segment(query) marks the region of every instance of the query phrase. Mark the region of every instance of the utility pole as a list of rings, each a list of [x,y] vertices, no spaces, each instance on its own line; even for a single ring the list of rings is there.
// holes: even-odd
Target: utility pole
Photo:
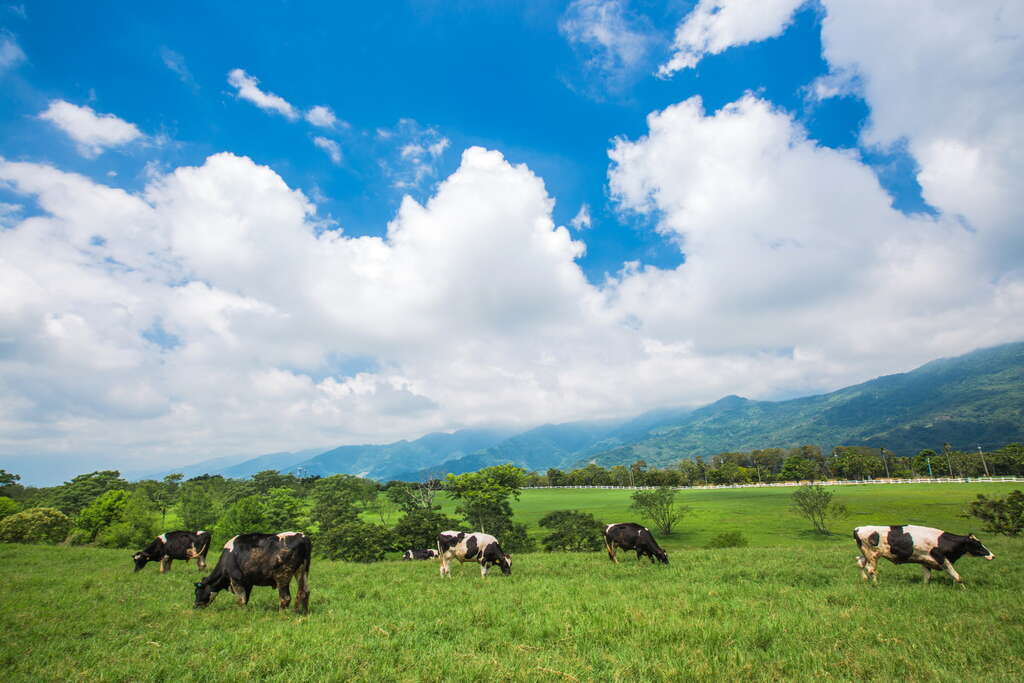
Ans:
[[[884,455],[885,451],[884,447],[880,447],[880,457],[882,458],[886,473],[886,478],[891,478],[890,475],[888,466],[887,461]]]
[[[944,443],[943,448],[943,452],[946,458],[950,477],[954,477],[953,473],[950,456],[951,447],[949,443]]]
[[[980,447],[980,443],[977,447],[982,461],[986,477],[990,476],[981,446]]]

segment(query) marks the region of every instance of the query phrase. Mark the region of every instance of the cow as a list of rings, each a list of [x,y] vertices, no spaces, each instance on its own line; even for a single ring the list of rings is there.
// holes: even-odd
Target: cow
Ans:
[[[165,573],[170,570],[173,559],[183,560],[187,563],[192,558],[197,559],[197,568],[201,571],[206,568],[206,556],[213,535],[207,531],[199,530],[195,532],[183,531],[175,531],[167,532],[158,536],[145,548],[135,553],[132,557],[135,563],[135,572],[139,571],[150,561],[160,561],[160,573]]]
[[[439,551],[435,549],[410,549],[404,552],[402,560],[427,560],[439,557]]]
[[[195,608],[204,608],[213,602],[217,592],[229,588],[237,596],[239,605],[247,605],[252,586],[272,586],[279,590],[279,610],[287,609],[291,599],[290,582],[295,576],[298,590],[295,612],[307,612],[309,595],[308,580],[312,545],[308,537],[300,532],[284,532],[276,534],[252,533],[234,536],[224,546],[223,551],[212,573],[195,584]]]
[[[481,577],[486,577],[491,566],[498,565],[504,575],[511,575],[512,556],[503,552],[497,539],[489,534],[474,532],[470,533],[450,530],[439,533],[437,541],[440,560],[440,575],[451,577],[449,564],[452,559],[457,559],[462,563],[473,560],[481,564]]]
[[[874,584],[878,583],[877,560],[881,556],[896,564],[915,563],[922,565],[924,585],[930,581],[932,569],[943,569],[960,588],[965,588],[960,576],[952,566],[964,553],[991,560],[995,557],[973,534],[965,536],[950,533],[939,529],[910,525],[894,525],[890,526],[866,526],[854,528],[853,535],[861,554],[856,558],[864,581],[871,579]]]
[[[617,564],[616,548],[621,548],[625,550],[635,550],[639,561],[645,554],[653,564],[656,559],[665,564],[669,563],[668,555],[657,543],[647,528],[635,523],[618,523],[606,525],[605,532],[606,547],[610,560]]]

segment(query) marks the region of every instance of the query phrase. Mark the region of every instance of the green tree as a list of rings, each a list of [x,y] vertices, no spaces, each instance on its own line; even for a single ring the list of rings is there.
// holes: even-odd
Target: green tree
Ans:
[[[165,476],[156,490],[152,499],[161,516],[161,527],[165,525],[166,521],[166,513],[178,500],[180,489],[180,484],[184,477],[183,473],[173,473]]]
[[[0,541],[26,543],[57,543],[63,541],[71,530],[73,523],[69,517],[56,508],[39,507],[28,509],[0,520]]]
[[[438,509],[413,508],[406,511],[393,528],[393,535],[396,548],[400,550],[411,549],[434,548],[437,542],[437,536],[442,530],[457,529],[460,525],[459,521],[445,515]]]
[[[820,485],[814,484],[806,484],[798,488],[792,495],[792,508],[794,512],[808,519],[812,524],[816,532],[826,535],[830,533],[828,529],[828,520],[836,520],[847,516],[848,512],[845,506],[833,500],[834,494]]]
[[[1014,490],[1003,498],[989,498],[979,493],[976,500],[970,503],[967,513],[983,521],[983,530],[1009,536],[1019,536],[1024,529],[1024,493],[1020,490]]]
[[[318,552],[329,559],[357,562],[374,562],[383,559],[387,551],[394,546],[395,540],[390,530],[380,525],[367,523],[357,518],[345,524],[339,524],[319,533],[316,538],[314,547],[318,548]]]
[[[790,455],[785,460],[779,476],[784,481],[804,481],[808,480],[813,481],[818,478],[818,468],[814,462],[798,455]]]
[[[358,495],[358,485],[355,477],[348,475],[335,475],[319,480],[314,486],[313,494],[312,521],[317,524],[320,532],[324,532],[358,519],[359,511],[357,507]]]
[[[76,515],[99,496],[108,491],[119,489],[124,490],[129,487],[128,482],[121,478],[119,472],[115,470],[104,470],[77,476],[54,490],[52,496],[54,506],[69,515]]]
[[[217,526],[218,536],[227,539],[239,534],[252,533],[271,533],[276,531],[267,521],[265,517],[265,507],[261,496],[251,495],[240,499],[232,504],[225,512],[218,522]]]
[[[457,475],[449,474],[446,480],[446,489],[458,503],[455,511],[464,517],[471,528],[500,537],[503,531],[511,528],[512,513],[510,499],[518,499],[524,472],[521,468],[506,464],[490,467],[476,472]]]
[[[862,447],[839,446],[834,449],[834,455],[832,467],[835,474],[846,478],[862,480],[872,476],[878,476],[884,472],[884,466],[882,460],[876,453],[877,449]]]
[[[100,495],[89,505],[83,509],[75,521],[75,526],[85,532],[87,542],[95,541],[98,534],[103,530],[120,520],[123,511],[128,500],[128,491],[118,489],[108,491]]]
[[[128,496],[117,520],[100,531],[96,539],[99,545],[104,547],[127,548],[134,548],[143,547],[157,535],[157,513],[149,497],[140,491],[135,491]]]
[[[654,524],[662,534],[670,535],[673,529],[692,508],[676,502],[677,491],[669,487],[661,487],[653,490],[641,490],[633,493],[631,507]]]
[[[264,497],[264,517],[266,524],[276,532],[305,529],[307,525],[303,516],[304,506],[303,501],[297,497],[290,487],[271,488]]]
[[[938,457],[935,451],[931,449],[922,449],[913,458],[911,464],[914,473],[924,476],[937,476],[936,468],[939,464]]]
[[[21,507],[17,502],[5,496],[0,496],[0,520],[20,511]]]
[[[604,524],[593,517],[593,515],[575,510],[559,510],[548,513],[539,522],[539,526],[552,531],[540,541],[546,551],[563,551],[580,552],[600,550],[603,546],[604,542],[603,536]]]
[[[194,531],[205,529],[211,529],[216,525],[219,515],[217,506],[206,482],[192,480],[182,485],[180,491],[178,512],[186,529]]]

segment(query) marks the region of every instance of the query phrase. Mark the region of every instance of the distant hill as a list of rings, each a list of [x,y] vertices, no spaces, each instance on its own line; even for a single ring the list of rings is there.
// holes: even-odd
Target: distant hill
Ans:
[[[659,426],[635,441],[604,450],[590,448],[577,454],[576,463],[593,461],[603,465],[625,464],[641,458],[654,465],[663,465],[684,458],[713,455],[721,452],[816,444],[827,452],[837,445],[883,446],[896,454],[911,455],[925,448],[940,448],[945,441],[960,449],[997,448],[1010,442],[1024,441],[1024,343],[1015,343],[973,352],[959,357],[933,361],[911,372],[886,376],[822,395],[777,402],[753,401],[732,395],[688,414],[674,424]]]
[[[319,454],[312,458],[290,466],[282,471],[295,473],[301,468],[306,476],[316,475],[327,476],[340,473],[357,475],[384,481],[432,467],[449,460],[457,459],[489,447],[505,439],[513,432],[499,429],[467,429],[450,433],[432,433],[414,441],[402,441],[381,445],[364,445],[342,446]]]
[[[633,419],[549,424],[521,432],[505,429],[469,429],[448,433],[433,433],[416,440],[380,445],[357,445],[264,455],[254,458],[224,458],[148,475],[156,478],[178,470],[190,477],[205,473],[244,478],[266,469],[310,475],[354,474],[383,481],[394,479],[416,481],[449,473],[462,473],[509,462],[531,470],[572,467],[594,461],[605,466],[643,461],[659,467],[682,459],[724,452],[815,444],[827,452],[835,445],[883,446],[894,454],[911,455],[924,448],[939,449],[945,441],[960,449],[997,448],[1014,441],[1024,442],[1024,341],[973,352],[959,357],[937,360],[910,372],[882,377],[826,394],[770,403],[730,395],[699,409],[665,408],[645,413]]]

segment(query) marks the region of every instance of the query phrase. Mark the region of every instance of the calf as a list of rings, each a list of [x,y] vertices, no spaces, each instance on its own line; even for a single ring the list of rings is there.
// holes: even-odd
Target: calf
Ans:
[[[439,551],[434,549],[411,549],[406,551],[403,556],[403,560],[427,560],[439,557]]]
[[[667,553],[659,546],[647,528],[635,523],[618,523],[605,526],[606,547],[610,560],[617,563],[616,548],[621,548],[625,550],[635,550],[639,561],[645,554],[653,564],[656,559],[668,565],[669,561]]]
[[[296,578],[298,592],[295,608],[296,612],[308,612],[308,577],[311,555],[311,542],[302,532],[285,532],[277,534],[252,533],[235,536],[227,542],[217,564],[212,573],[195,584],[195,608],[203,608],[213,602],[217,592],[229,588],[237,597],[240,605],[247,604],[252,586],[275,586],[279,593],[279,610],[287,609],[291,599],[289,587],[292,577]]]
[[[193,558],[197,558],[197,567],[200,571],[206,568],[206,557],[212,537],[211,532],[200,530],[195,532],[183,531],[173,531],[162,534],[154,539],[148,546],[133,555],[136,572],[140,570],[150,561],[160,561],[160,573],[168,572],[174,559],[187,561]]]
[[[857,561],[863,578],[877,584],[878,578],[876,565],[879,557],[883,557],[895,564],[916,563],[922,566],[924,583],[928,584],[933,569],[943,569],[960,588],[965,588],[961,579],[952,564],[965,554],[981,557],[991,561],[995,557],[973,534],[961,536],[933,528],[909,525],[892,526],[867,526],[855,528],[853,535],[860,551]]]
[[[449,562],[454,558],[461,562],[476,561],[481,565],[481,576],[486,577],[491,566],[498,565],[504,575],[511,575],[511,555],[504,553],[495,537],[484,533],[470,533],[455,531],[444,531],[438,535],[438,553],[440,557],[440,576],[450,576]]]

